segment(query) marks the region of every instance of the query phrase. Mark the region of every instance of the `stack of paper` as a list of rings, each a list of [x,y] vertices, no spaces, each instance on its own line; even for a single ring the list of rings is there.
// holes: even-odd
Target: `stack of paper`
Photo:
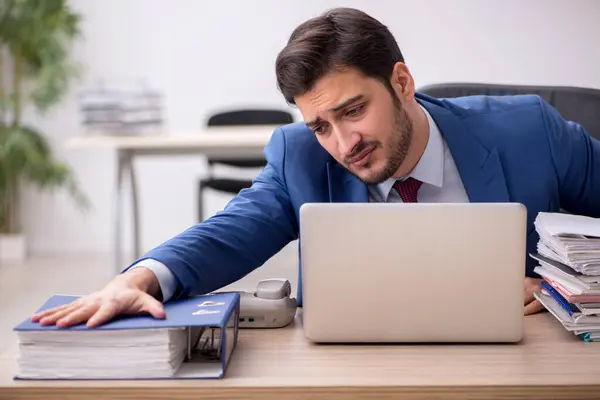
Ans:
[[[179,369],[186,355],[187,345],[187,331],[183,328],[176,329],[158,329],[98,331],[85,332],[82,336],[81,331],[23,331],[18,333],[19,343],[19,354],[18,363],[22,378],[73,379],[91,377],[99,379],[116,379],[127,377],[136,379],[143,378],[170,377]]]
[[[127,316],[119,317],[96,328],[88,328],[83,324],[65,328],[53,326],[42,326],[28,318],[16,327],[19,351],[17,379],[146,379],[169,378],[173,379],[218,378],[223,376],[236,343],[239,317],[240,297],[237,291],[186,298],[165,304],[166,319],[156,319],[148,315]],[[71,303],[77,296],[54,295],[38,311],[44,310]]]
[[[99,86],[85,91],[80,96],[80,109],[83,116],[83,124],[90,132],[99,130],[107,134],[135,134],[147,132],[155,132],[163,126],[163,93],[150,89],[143,81],[135,85],[113,82],[107,83],[101,81]]]
[[[540,263],[534,270],[543,278],[543,292],[535,296],[562,324],[568,330],[588,341],[600,341],[600,219],[557,213],[540,213],[536,219],[535,226],[540,238],[537,248],[538,253],[530,255]]]
[[[576,215],[557,213],[541,213],[536,217],[535,227],[540,237],[537,248],[538,253],[568,266],[578,272],[585,275],[600,275],[600,219]]]

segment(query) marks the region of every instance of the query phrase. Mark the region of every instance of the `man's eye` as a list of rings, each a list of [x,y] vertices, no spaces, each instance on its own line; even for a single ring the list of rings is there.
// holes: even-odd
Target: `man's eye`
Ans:
[[[346,115],[349,116],[356,116],[361,111],[363,107],[361,106],[357,106],[359,107],[356,107],[347,111]]]
[[[313,131],[314,131],[315,134],[320,134],[324,132],[324,127],[322,126],[317,126],[319,127],[315,127]]]

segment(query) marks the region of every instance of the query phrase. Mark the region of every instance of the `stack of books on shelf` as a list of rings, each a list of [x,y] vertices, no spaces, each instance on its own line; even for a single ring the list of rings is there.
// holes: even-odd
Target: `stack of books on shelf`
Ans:
[[[560,213],[539,213],[534,224],[540,239],[537,246],[537,254],[530,254],[540,264],[533,270],[542,277],[542,292],[535,296],[551,314],[569,331],[587,341],[600,341],[600,219]]]

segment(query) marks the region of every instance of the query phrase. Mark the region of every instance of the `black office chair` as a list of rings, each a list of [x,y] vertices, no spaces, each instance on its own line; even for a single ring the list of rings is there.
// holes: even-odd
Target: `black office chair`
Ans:
[[[252,181],[247,179],[225,178],[219,178],[213,177],[213,168],[217,165],[223,165],[241,168],[260,168],[265,166],[266,162],[264,157],[253,159],[233,159],[229,158],[225,159],[212,158],[208,157],[209,176],[205,179],[201,179],[198,184],[198,217],[199,221],[204,220],[203,203],[203,193],[205,189],[210,188],[217,191],[233,194],[237,194],[243,189],[252,186]],[[261,125],[283,125],[295,122],[292,114],[286,111],[267,109],[244,109],[218,113],[211,116],[207,122],[207,126],[211,127],[220,126],[238,126]]]
[[[596,89],[575,87],[519,85],[495,84],[465,83],[444,83],[425,86],[417,91],[436,98],[448,98],[475,95],[502,95],[533,94],[538,95],[555,108],[566,119],[578,123],[593,137],[600,140],[600,94],[600,90]]]

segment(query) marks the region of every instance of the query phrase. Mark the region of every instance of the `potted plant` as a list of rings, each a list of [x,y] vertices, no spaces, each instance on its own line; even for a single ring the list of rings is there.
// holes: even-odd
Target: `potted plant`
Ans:
[[[43,190],[63,188],[69,191],[79,205],[87,205],[86,200],[79,190],[68,166],[54,157],[50,146],[43,133],[23,121],[23,112],[26,107],[32,107],[39,113],[46,112],[60,101],[67,90],[69,82],[76,74],[76,65],[69,60],[69,47],[79,34],[80,17],[70,9],[64,0],[1,0],[0,5],[0,261],[7,260],[22,261],[26,255],[25,238],[22,225],[19,195],[22,184],[32,184]]]

